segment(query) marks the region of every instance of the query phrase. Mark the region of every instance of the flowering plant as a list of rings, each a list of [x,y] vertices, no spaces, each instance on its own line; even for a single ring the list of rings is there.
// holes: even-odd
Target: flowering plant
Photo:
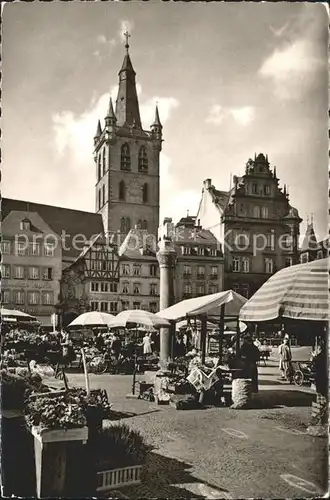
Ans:
[[[27,423],[30,427],[35,426],[48,429],[64,429],[82,427],[86,425],[86,419],[83,410],[70,393],[65,393],[63,394],[57,394],[49,397],[40,395],[29,399],[25,408],[25,415]]]
[[[97,390],[91,391],[89,396],[84,389],[78,388],[73,388],[61,394],[57,393],[53,395],[49,394],[48,396],[38,395],[34,396],[28,400],[25,411],[26,419],[29,426],[37,426],[50,429],[69,428],[80,427],[94,423],[102,423],[103,418],[109,417],[110,413],[110,405],[105,391]]]

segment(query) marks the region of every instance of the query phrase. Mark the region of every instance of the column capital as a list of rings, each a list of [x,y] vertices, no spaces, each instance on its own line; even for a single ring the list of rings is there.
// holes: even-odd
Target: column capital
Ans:
[[[164,238],[159,242],[159,249],[156,255],[157,255],[157,259],[161,268],[174,268],[176,264],[176,257],[177,257],[175,248],[173,243],[170,239]]]

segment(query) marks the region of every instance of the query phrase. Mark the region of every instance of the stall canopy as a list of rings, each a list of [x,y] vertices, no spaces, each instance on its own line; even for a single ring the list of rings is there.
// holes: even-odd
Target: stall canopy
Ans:
[[[257,322],[268,321],[282,317],[292,319],[319,321],[323,320],[328,321],[329,317],[328,271],[330,258],[327,258],[303,264],[296,265],[280,270],[265,283],[241,309],[240,319],[244,321]]]
[[[127,310],[120,312],[117,316],[112,318],[111,322],[109,323],[110,327],[125,327],[130,324],[143,325],[152,328],[158,328],[163,327],[170,326],[170,323],[165,319],[155,314],[142,310]]]
[[[247,301],[243,296],[231,290],[221,292],[185,300],[184,300],[157,313],[160,316],[169,320],[180,320],[186,317],[193,316],[197,316],[205,314],[212,315],[219,315],[219,308],[223,305],[225,305],[225,316],[238,316],[241,308]]]
[[[114,317],[113,315],[106,313],[95,311],[84,313],[79,316],[72,321],[68,326],[70,327],[79,326],[107,326],[111,321]]]
[[[14,322],[18,322],[23,321],[23,322],[32,321],[30,322],[36,321],[36,317],[30,315],[19,310],[12,310],[4,308],[1,308],[1,317],[2,321]]]

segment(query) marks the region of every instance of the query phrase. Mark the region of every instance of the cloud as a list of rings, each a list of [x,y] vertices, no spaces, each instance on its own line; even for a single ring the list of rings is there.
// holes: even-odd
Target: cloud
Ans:
[[[126,32],[126,31],[131,34],[134,28],[134,22],[126,19],[122,19],[120,24],[120,28],[118,34],[120,42],[121,41],[125,40],[124,32]]]
[[[169,120],[172,114],[172,111],[176,109],[179,105],[179,101],[173,97],[160,97],[156,96],[149,99],[140,105],[141,119],[144,125],[144,127],[148,129],[153,122],[155,115],[155,111],[156,103],[158,103],[158,107],[160,119],[162,124],[163,124]]]
[[[69,154],[75,160],[73,164],[79,169],[80,163],[91,162],[93,151],[93,138],[95,133],[98,120],[105,116],[109,103],[110,95],[116,98],[116,92],[117,88],[113,87],[109,93],[103,94],[96,102],[92,101],[91,107],[79,115],[75,115],[72,111],[66,111],[53,115],[54,145],[56,151],[60,157]]]
[[[254,107],[250,106],[246,106],[244,107],[231,109],[230,112],[233,117],[238,124],[245,126],[247,125],[254,119],[255,115],[255,111]]]
[[[110,92],[92,100],[90,107],[78,115],[69,110],[54,114],[52,118],[54,133],[54,147],[59,157],[69,154],[75,161],[78,169],[81,163],[86,161],[90,164],[93,151],[93,139],[99,118],[102,124],[108,108],[110,94],[114,103],[116,101],[118,90],[118,84],[111,88]],[[154,118],[155,106],[157,100],[162,123],[165,123],[170,117],[173,110],[180,104],[174,97],[154,97],[146,101],[140,107],[142,118],[146,128],[149,128]],[[141,86],[137,85],[137,92],[141,94],[142,90]]]
[[[254,107],[250,106],[246,106],[239,108],[225,108],[220,105],[216,104],[212,106],[206,119],[206,123],[210,123],[218,126],[223,123],[223,121],[229,117],[231,117],[240,125],[245,126],[249,124],[253,120],[255,116],[255,111]]]
[[[173,160],[162,152],[161,151],[160,158],[160,224],[165,217],[171,217],[175,223],[182,217],[184,217],[189,209],[190,215],[197,215],[197,213],[201,197],[201,192],[194,189],[183,189],[178,183],[175,177],[171,171]]]
[[[270,29],[275,36],[276,37],[280,37],[287,31],[289,27],[289,23],[288,22],[279,28],[273,28],[270,24]]]
[[[270,79],[274,86],[275,94],[281,99],[299,99],[304,91],[309,89],[317,79],[316,72],[325,64],[318,55],[316,45],[310,40],[301,38],[292,42],[281,48],[277,48],[263,63],[259,70],[261,77]]]
[[[219,105],[216,104],[211,107],[208,117],[206,118],[206,122],[209,123],[216,125],[220,125],[223,121],[226,115],[226,114],[223,107]]]

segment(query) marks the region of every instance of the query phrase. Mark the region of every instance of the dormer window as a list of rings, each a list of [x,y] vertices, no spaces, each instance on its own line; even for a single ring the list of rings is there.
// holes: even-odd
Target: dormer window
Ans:
[[[130,170],[131,168],[130,151],[129,146],[126,142],[121,148],[121,170]]]
[[[22,230],[29,231],[31,228],[31,224],[29,220],[27,219],[25,219],[21,221],[20,225],[20,229]]]

